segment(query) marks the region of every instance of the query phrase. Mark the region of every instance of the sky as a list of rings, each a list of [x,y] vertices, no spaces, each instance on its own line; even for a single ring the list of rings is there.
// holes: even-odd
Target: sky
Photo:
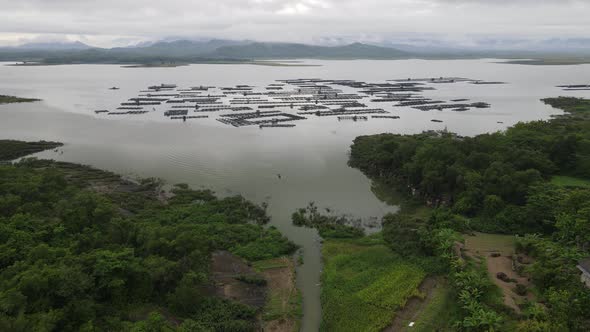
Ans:
[[[166,39],[199,39],[217,38],[239,40],[298,42],[317,44],[335,44],[349,42],[451,42],[465,45],[483,43],[506,39],[516,43],[520,40],[556,38],[584,38],[590,30],[590,0],[140,0],[0,0],[0,45],[7,46],[31,42],[78,40],[94,46],[107,47],[132,45],[139,42]]]

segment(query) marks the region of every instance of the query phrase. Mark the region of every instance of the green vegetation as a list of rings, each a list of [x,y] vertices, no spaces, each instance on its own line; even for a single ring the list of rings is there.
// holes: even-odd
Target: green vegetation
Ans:
[[[45,150],[54,149],[63,145],[62,143],[41,141],[39,142],[27,142],[12,140],[0,140],[0,161],[4,161],[16,159],[25,156],[35,153],[40,152]]]
[[[578,260],[590,254],[590,189],[587,185],[590,178],[590,100],[563,97],[544,100],[550,105],[564,109],[567,115],[547,121],[520,123],[504,132],[480,135],[470,138],[447,133],[426,133],[408,136],[388,134],[358,137],[352,146],[350,165],[359,168],[374,180],[404,189],[411,200],[417,199],[432,208],[430,215],[400,214],[384,218],[383,238],[390,248],[406,257],[410,255],[438,257],[446,268],[452,296],[459,307],[454,310],[452,329],[469,331],[586,331],[590,323],[590,291],[581,284],[576,266]],[[517,252],[532,258],[533,263],[517,264],[518,271],[533,281],[532,291],[543,305],[531,302],[521,303],[521,315],[504,307],[499,291],[488,278],[484,261],[461,256],[462,233],[476,231],[526,235],[517,239]],[[493,247],[503,252],[512,252],[514,237],[491,235],[468,239],[470,247],[483,250]],[[520,286],[518,292],[527,291]]]
[[[216,198],[210,191],[194,191],[180,185],[173,190],[175,196],[165,203],[158,200],[158,186],[151,180],[138,184],[131,184],[108,172],[92,171],[84,166],[26,159],[18,164],[0,166],[0,331],[253,331],[257,325],[257,309],[234,302],[210,296],[205,290],[210,284],[209,272],[210,256],[214,250],[227,250],[251,261],[292,254],[296,247],[273,228],[262,227],[268,220],[264,210],[240,197]],[[131,199],[131,204],[124,203],[120,199]]]
[[[557,186],[564,187],[573,187],[586,188],[590,188],[590,180],[586,179],[568,176],[553,176],[551,179],[551,183]]]
[[[19,103],[32,102],[39,101],[39,99],[25,98],[16,97],[14,96],[0,95],[0,104]]]
[[[322,331],[380,331],[391,324],[396,310],[402,308],[411,296],[422,296],[418,292],[418,287],[427,273],[418,265],[410,263],[387,248],[379,238],[363,238],[354,240],[348,239],[330,239],[325,241],[322,250],[322,254],[325,264],[322,276]]]
[[[295,271],[295,267],[292,258],[281,257],[262,261],[254,262],[253,265],[257,270],[263,274],[270,285],[267,296],[267,302],[262,311],[262,319],[269,324],[277,323],[286,329],[290,328],[294,331],[298,329],[302,315],[302,293],[296,288]]]
[[[434,289],[433,292],[432,299],[427,304],[423,311],[419,315],[414,326],[410,331],[423,332],[440,331],[451,331],[451,324],[457,315],[456,310],[455,298],[452,289],[445,284]]]
[[[354,221],[342,216],[338,217],[338,216],[327,215],[319,213],[318,208],[312,201],[306,208],[301,208],[292,214],[292,221],[295,226],[302,226],[312,228],[316,228],[321,236],[325,238],[353,238],[362,237],[364,233],[359,221]]]

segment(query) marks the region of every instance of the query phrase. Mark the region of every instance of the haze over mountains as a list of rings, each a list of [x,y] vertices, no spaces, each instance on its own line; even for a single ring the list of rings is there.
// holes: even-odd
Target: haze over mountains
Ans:
[[[590,56],[590,39],[555,39],[538,41],[518,40],[496,40],[492,39],[482,40],[472,45],[454,45],[425,40],[415,44],[393,43],[381,43],[369,44],[356,42],[347,44],[331,46],[273,42],[261,42],[245,40],[240,41],[217,39],[209,40],[179,40],[142,43],[134,46],[110,48],[100,48],[91,46],[78,41],[72,42],[45,42],[29,43],[14,47],[0,47],[0,61],[18,61],[39,62],[51,64],[66,63],[122,63],[191,62],[232,60],[237,61],[275,59],[397,59],[420,58],[467,58],[500,57],[512,58],[523,57],[570,56]]]

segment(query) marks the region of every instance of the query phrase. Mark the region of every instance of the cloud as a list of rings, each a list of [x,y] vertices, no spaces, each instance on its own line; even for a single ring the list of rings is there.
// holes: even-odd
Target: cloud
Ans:
[[[0,0],[0,42],[13,43],[21,39],[62,36],[68,39],[82,39],[101,46],[108,46],[145,40],[154,40],[170,36],[191,38],[200,37],[278,41],[311,42],[324,39],[337,38],[383,40],[395,37],[437,34],[440,38],[462,39],[471,36],[511,36],[536,38],[547,37],[583,37],[590,28],[590,22],[584,14],[590,12],[590,1],[584,0],[205,0],[145,0],[141,1],[123,0]]]

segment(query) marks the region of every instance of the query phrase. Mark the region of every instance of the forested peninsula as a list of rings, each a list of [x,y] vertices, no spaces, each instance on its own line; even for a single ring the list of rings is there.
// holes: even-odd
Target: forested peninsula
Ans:
[[[209,190],[192,190],[186,185],[177,185],[169,192],[162,191],[161,182],[155,179],[133,181],[112,173],[77,164],[25,158],[16,163],[3,163],[0,169],[0,331],[252,331],[268,325],[297,327],[300,316],[300,295],[294,287],[294,275],[291,255],[298,248],[273,227],[263,227],[269,220],[264,207],[256,205],[239,196],[218,198]],[[1,159],[12,159],[43,148],[54,149],[59,143],[29,143],[13,141],[0,141]],[[289,282],[277,282],[272,278],[286,276]]]
[[[426,259],[435,259],[437,269],[429,275],[444,278],[450,290],[435,303],[428,304],[418,322],[418,330],[483,331],[587,331],[590,324],[590,291],[580,280],[579,261],[590,255],[590,100],[562,97],[545,99],[545,103],[564,110],[565,114],[549,120],[518,124],[502,132],[465,137],[445,132],[429,132],[416,135],[385,134],[359,137],[352,144],[349,164],[361,170],[382,187],[402,192],[410,208],[402,208],[401,213],[384,217],[382,235],[383,243],[406,261],[418,265]]]

